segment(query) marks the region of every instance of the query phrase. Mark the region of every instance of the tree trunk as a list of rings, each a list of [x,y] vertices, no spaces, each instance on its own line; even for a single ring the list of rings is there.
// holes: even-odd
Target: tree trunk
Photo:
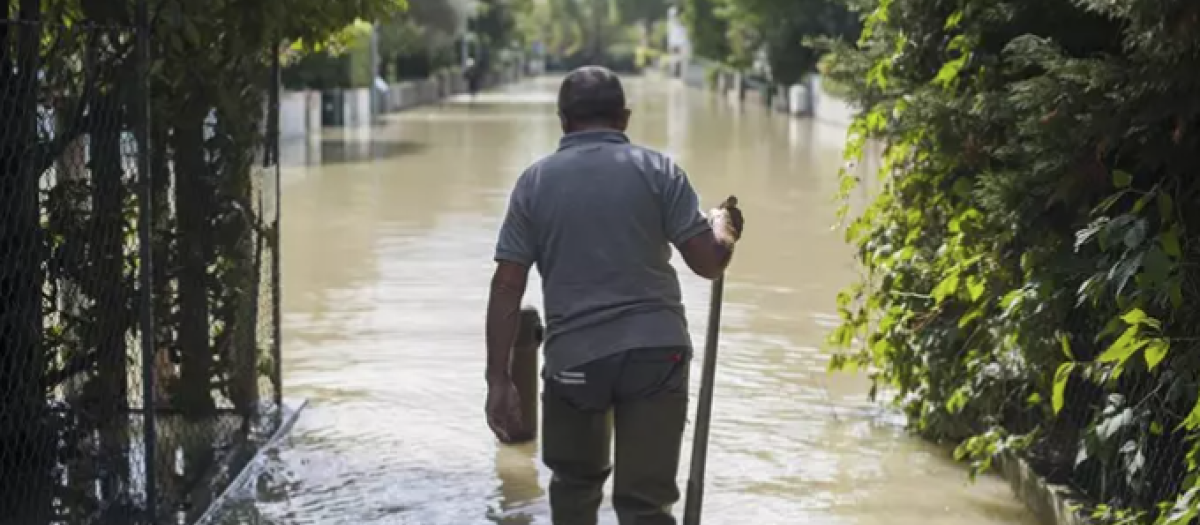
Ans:
[[[27,509],[32,518],[46,516],[49,511],[50,468],[54,463],[55,441],[45,425],[44,411],[46,404],[46,362],[42,342],[42,314],[43,254],[37,166],[41,159],[29,152],[37,150],[39,45],[40,41],[39,0],[20,0],[18,17],[24,23],[0,26],[0,101],[0,185],[0,304],[0,383],[6,391],[0,397],[0,473],[0,509]],[[13,0],[5,1],[5,19],[10,18]],[[5,512],[15,518],[22,512]]]
[[[177,405],[188,418],[203,418],[214,414],[215,405],[212,393],[213,356],[210,343],[210,308],[208,294],[208,267],[211,260],[211,206],[214,190],[208,181],[210,177],[205,156],[204,131],[207,106],[194,100],[184,104],[174,127],[173,146],[175,173],[175,196],[178,232],[178,331],[180,355],[180,390],[176,399]]]
[[[101,483],[102,494],[106,499],[119,496],[128,477],[128,462],[115,452],[126,450],[126,425],[129,390],[127,336],[136,306],[125,279],[125,246],[126,232],[124,210],[127,191],[123,179],[125,174],[121,144],[123,124],[123,98],[119,90],[97,98],[91,109],[95,124],[89,131],[89,143],[91,152],[92,226],[88,234],[91,243],[89,271],[85,280],[90,281],[86,287],[92,296],[92,341],[97,358],[96,379],[92,389],[93,399],[86,406],[89,414],[100,427],[101,447],[110,454],[102,454],[106,466]]]
[[[173,225],[171,219],[170,182],[172,177],[167,149],[169,130],[160,117],[150,124],[151,144],[158,145],[151,150],[150,164],[153,176],[150,182],[154,205],[151,221],[153,269],[152,281],[153,313],[155,322],[157,348],[154,362],[155,398],[144,402],[158,408],[171,406],[171,393],[176,391],[179,377],[177,365],[178,357],[174,319],[174,290],[171,270],[177,263],[172,251]]]
[[[87,289],[93,300],[92,322],[94,331],[91,338],[97,358],[97,382],[91,406],[100,422],[113,418],[126,406],[129,391],[126,340],[128,333],[131,307],[129,294],[125,282],[124,242],[126,233],[123,215],[126,191],[123,180],[124,171],[121,147],[121,98],[117,93],[99,97],[91,109],[95,122],[107,124],[93,127],[89,134],[92,182],[92,227],[88,233],[91,243]]]
[[[256,248],[258,208],[253,197],[256,181],[261,175],[257,154],[261,151],[264,105],[261,97],[249,97],[238,101],[237,107],[223,108],[218,114],[217,132],[219,137],[222,179],[221,198],[230,205],[221,206],[223,212],[218,249],[226,264],[219,265],[225,270],[220,275],[223,303],[217,315],[219,324],[223,327],[221,348],[229,398],[239,413],[249,416],[257,412],[259,395],[257,366],[258,344],[258,314],[261,271]]]

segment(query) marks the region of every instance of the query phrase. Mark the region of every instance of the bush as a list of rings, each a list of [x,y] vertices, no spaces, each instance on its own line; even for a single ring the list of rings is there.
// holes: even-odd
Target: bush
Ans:
[[[821,88],[825,93],[837,98],[844,99],[850,97],[852,92],[851,87],[837,78],[829,75],[835,67],[836,54],[829,53],[825,55],[819,60],[817,68],[818,72],[821,76]]]
[[[552,56],[547,59],[547,69],[553,71],[569,71],[580,67],[592,65],[602,66],[618,73],[637,73],[642,70],[638,66],[636,48],[629,46],[613,46],[608,52],[597,56],[592,56],[580,53],[564,56]]]
[[[345,46],[330,46],[323,50],[304,54],[294,62],[284,67],[281,73],[283,85],[290,90],[317,90],[359,88],[371,87],[373,80],[370,61],[370,25],[356,24],[345,30]]]
[[[864,141],[873,138],[885,143],[882,190],[869,209],[846,230],[866,271],[865,278],[838,297],[844,322],[829,338],[843,352],[834,357],[834,368],[867,367],[879,388],[892,389],[915,429],[927,437],[959,443],[956,456],[971,461],[976,471],[988,468],[997,453],[1020,451],[1045,475],[1078,488],[1095,503],[1092,512],[1106,522],[1184,525],[1200,512],[1195,457],[1198,453],[1200,366],[1200,242],[1200,180],[1192,176],[1200,160],[1196,89],[1200,76],[1200,39],[1195,38],[1200,5],[1186,0],[963,0],[877,0],[858,48],[840,48],[831,73],[867,111],[852,126],[849,157],[860,157]],[[847,196],[858,180],[847,171],[842,184]]]

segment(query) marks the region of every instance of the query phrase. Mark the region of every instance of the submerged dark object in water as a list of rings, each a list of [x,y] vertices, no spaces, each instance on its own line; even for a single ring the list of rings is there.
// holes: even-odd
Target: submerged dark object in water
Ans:
[[[536,439],[539,425],[539,414],[538,407],[540,400],[539,350],[544,339],[544,326],[539,312],[535,307],[527,306],[522,309],[519,328],[512,355],[511,370],[512,379],[520,398],[522,419],[522,435],[514,436],[511,444],[527,443]]]

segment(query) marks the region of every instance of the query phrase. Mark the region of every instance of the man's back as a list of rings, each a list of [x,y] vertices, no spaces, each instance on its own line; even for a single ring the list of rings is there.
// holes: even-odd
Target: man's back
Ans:
[[[543,460],[553,473],[549,488],[551,519],[556,525],[595,523],[606,479],[615,471],[612,504],[621,525],[675,525],[670,508],[680,497],[676,479],[687,410],[691,346],[677,276],[670,263],[672,243],[693,272],[708,279],[719,279],[729,262],[743,222],[732,198],[705,218],[685,173],[661,154],[631,145],[624,134],[631,116],[619,78],[606,68],[587,66],[574,71],[565,78],[558,95],[558,112],[564,135],[557,152],[526,170],[515,186],[500,233],[487,309],[487,421],[496,436],[507,443],[533,434],[523,421],[519,394],[511,378],[512,352],[530,268],[536,264],[542,274],[548,325],[541,443]]]
[[[587,131],[565,135],[558,151],[528,169],[515,187],[510,205],[510,223],[523,223],[536,246],[521,247],[516,235],[502,234],[497,250],[497,258],[505,258],[505,251],[531,253],[542,277],[548,324],[546,347],[547,372],[552,373],[622,351],[647,347],[690,346],[678,279],[670,263],[672,242],[678,244],[709,229],[685,174],[663,155],[630,144],[624,134],[614,131]]]

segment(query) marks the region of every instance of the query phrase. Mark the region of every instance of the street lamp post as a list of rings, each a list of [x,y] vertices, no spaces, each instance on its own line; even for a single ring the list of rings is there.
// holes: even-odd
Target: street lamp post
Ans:
[[[460,64],[466,68],[470,55],[471,20],[474,18],[478,8],[478,0],[467,0],[462,11],[462,23],[461,54]]]
[[[378,82],[380,75],[380,64],[379,47],[378,22],[374,20],[371,25],[369,44],[370,83],[371,103],[372,116],[376,116],[382,113],[385,105],[382,99],[383,93]]]

